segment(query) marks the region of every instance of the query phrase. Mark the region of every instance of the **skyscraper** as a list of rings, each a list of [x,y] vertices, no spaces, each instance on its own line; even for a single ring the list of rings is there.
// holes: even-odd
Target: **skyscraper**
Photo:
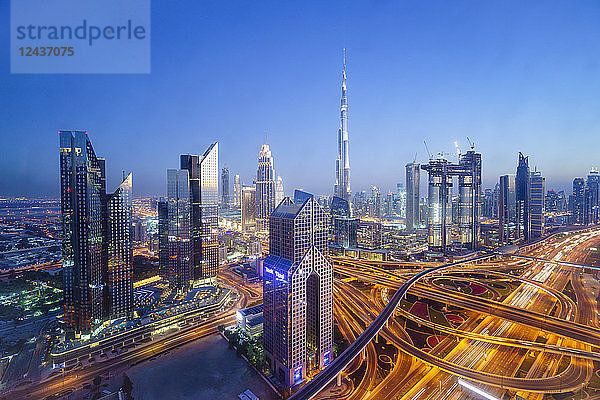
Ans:
[[[169,232],[168,201],[162,197],[157,203],[158,223],[158,240],[159,274],[163,280],[168,281],[169,279]]]
[[[130,173],[117,188],[114,193],[105,196],[105,228],[107,269],[106,274],[107,279],[106,283],[108,304],[108,317],[112,319],[131,316],[133,312],[133,275],[132,200],[132,174]]]
[[[428,242],[430,251],[443,252],[452,244],[452,196],[453,177],[457,175],[459,193],[457,205],[457,216],[459,236],[458,243],[463,248],[471,250],[478,249],[480,240],[481,192],[481,154],[471,150],[460,156],[458,164],[449,163],[445,158],[431,159],[428,164],[420,166],[429,173],[428,206]]]
[[[222,192],[221,203],[223,207],[225,207],[229,206],[230,198],[230,193],[229,188],[230,190],[229,179],[229,170],[227,167],[223,167],[221,173],[221,194]]]
[[[545,227],[544,223],[545,199],[545,179],[539,171],[531,172],[530,183],[530,240],[540,238],[544,235]]]
[[[264,261],[263,294],[263,344],[267,361],[273,374],[287,387],[291,387],[302,381],[311,370],[325,367],[332,360],[333,336],[333,269],[326,257],[327,249],[327,215],[321,206],[309,194],[296,192],[294,202],[286,197],[272,213],[269,223],[269,254]]]
[[[186,155],[181,155],[181,169],[189,171],[190,207],[191,214],[190,219],[192,276],[193,281],[215,280],[217,275],[219,262],[218,245],[218,202],[219,198],[218,151],[218,142],[211,144],[202,156]]]
[[[585,190],[584,223],[589,224],[597,224],[599,220],[600,177],[600,172],[592,168],[587,177],[586,188]]]
[[[518,239],[516,224],[517,225],[516,191],[515,182],[515,175],[513,174],[500,176],[499,185],[499,210],[498,214],[499,220],[499,230],[500,234],[499,241],[502,244],[509,244]]]
[[[338,151],[336,162],[336,179],[334,187],[334,195],[339,197],[349,202],[351,197],[350,180],[349,145],[348,122],[348,106],[347,93],[345,48],[342,75],[341,100],[340,113],[340,126],[337,139]]]
[[[420,213],[419,209],[420,195],[420,165],[417,163],[410,163],[406,165],[406,228],[408,232],[414,232],[420,225]]]
[[[243,186],[241,190],[241,219],[242,231],[246,233],[249,232],[254,232],[256,229],[256,213],[257,209],[256,202],[256,186]]]
[[[273,159],[268,143],[262,145],[259,155],[256,182],[257,222],[257,230],[263,232],[267,232],[269,227],[268,223],[270,214],[272,213],[275,207],[275,189]]]
[[[64,297],[64,317],[66,337],[72,338],[79,334],[88,334],[105,319],[130,315],[132,310],[132,244],[131,203],[132,179],[131,174],[126,177],[114,193],[106,195],[105,160],[97,157],[86,131],[60,131],[60,167]]]
[[[167,258],[168,264],[161,267],[167,269],[167,274],[171,286],[185,290],[190,286],[192,279],[191,261],[190,204],[190,188],[188,170],[169,169],[167,172],[167,203],[168,227]],[[165,250],[159,248],[159,252]]]
[[[186,154],[180,156],[180,170],[171,169],[167,171],[167,187],[168,205],[167,209],[168,227],[168,266],[160,266],[168,270],[169,280],[173,285],[185,290],[194,282],[198,283],[216,279],[219,264],[218,243],[218,203],[219,199],[218,142],[211,144],[202,156]]]
[[[63,273],[64,285],[64,319],[67,336],[72,337],[78,333],[90,331],[92,327],[102,321],[104,309],[102,257],[103,245],[102,198],[105,192],[105,161],[97,156],[88,137],[87,132],[81,131],[60,131],[61,216],[62,222]]]
[[[240,207],[241,205],[241,193],[242,185],[239,174],[236,174],[234,177],[233,189],[234,195],[234,206],[236,207]]]
[[[530,219],[529,214],[530,208],[529,204],[530,192],[530,171],[528,163],[528,157],[526,157],[519,151],[519,161],[516,173],[516,178],[515,182],[516,188],[516,195],[517,231],[516,233],[518,238],[524,238],[528,241],[530,238]]]
[[[573,181],[573,191],[572,212],[573,223],[580,224],[584,224],[585,198],[585,183],[583,178],[575,178]]]

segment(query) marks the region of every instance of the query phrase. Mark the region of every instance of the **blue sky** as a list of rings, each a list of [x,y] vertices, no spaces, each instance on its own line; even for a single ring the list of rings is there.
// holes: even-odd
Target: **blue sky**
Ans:
[[[319,193],[330,193],[333,187],[339,110],[342,48],[348,48],[348,76],[351,179],[353,191],[377,185],[387,190],[404,180],[404,165],[416,156],[419,161],[427,160],[423,139],[432,152],[453,152],[455,139],[466,150],[468,135],[483,155],[484,186],[492,186],[500,174],[515,172],[518,150],[530,155],[530,162],[545,174],[548,188],[568,188],[573,177],[586,175],[590,167],[600,165],[598,145],[600,122],[600,2],[455,1],[285,2],[183,1],[176,2],[152,1],[152,73],[145,75],[10,75],[8,56],[9,2],[1,2],[0,46],[5,57],[0,64],[0,130],[3,145],[0,160],[0,195],[58,195],[58,129],[87,129],[97,153],[107,158],[109,189],[115,188],[122,169],[133,171],[135,195],[164,194],[166,169],[177,167],[179,153],[202,153],[212,141],[220,141],[220,162],[251,184],[265,130],[275,158],[275,166],[288,189],[299,187]]]

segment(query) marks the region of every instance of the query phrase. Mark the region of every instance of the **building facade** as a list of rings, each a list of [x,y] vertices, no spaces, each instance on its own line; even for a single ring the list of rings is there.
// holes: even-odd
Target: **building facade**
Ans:
[[[223,167],[221,171],[221,203],[224,208],[228,207],[230,203],[230,191],[229,174],[229,170],[227,167]]]
[[[410,163],[406,165],[406,228],[408,232],[413,232],[420,227],[420,211],[419,207],[420,197],[420,164],[416,163]]]
[[[239,174],[236,174],[234,177],[233,189],[234,199],[234,206],[236,207],[240,207],[241,205],[241,193],[242,185],[241,180]]]
[[[257,223],[257,218],[256,214],[257,210],[256,199],[256,187],[252,186],[243,186],[241,189],[241,220],[242,232],[247,233],[256,231]]]
[[[499,219],[499,244],[510,244],[518,239],[517,224],[516,188],[515,179],[516,178],[514,174],[500,176],[499,185],[499,209],[498,213]]]
[[[303,381],[310,371],[323,368],[332,360],[333,336],[333,269],[327,258],[328,217],[322,207],[310,196],[299,195],[293,200],[285,198],[273,212],[269,222],[269,254],[265,259],[263,265],[263,342],[266,358],[273,375],[287,387],[292,387]]]
[[[529,214],[530,208],[529,202],[530,196],[530,171],[528,163],[528,157],[526,157],[521,153],[519,153],[519,161],[516,173],[515,183],[516,187],[516,200],[517,226],[517,238],[525,238],[528,242],[530,238],[531,223]]]
[[[529,214],[530,218],[530,240],[534,240],[544,236],[545,228],[545,179],[538,170],[531,173],[530,182],[530,198],[529,200],[530,210]]]

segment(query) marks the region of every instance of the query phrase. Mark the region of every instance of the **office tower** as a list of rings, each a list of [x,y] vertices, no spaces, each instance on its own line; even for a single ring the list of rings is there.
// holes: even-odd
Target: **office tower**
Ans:
[[[528,158],[519,152],[519,161],[517,169],[515,182],[516,190],[517,234],[518,238],[524,238],[527,242],[530,238],[529,198],[530,196],[530,171],[528,163]]]
[[[263,232],[267,232],[269,227],[269,217],[275,207],[275,188],[274,175],[273,158],[268,144],[264,143],[262,146],[259,154],[258,163],[257,175],[255,183],[256,185],[257,220],[257,230]]]
[[[333,239],[333,243],[341,248],[357,247],[357,226],[360,219],[351,217],[351,212],[349,202],[337,196],[333,196],[330,207],[330,211],[331,221],[330,225],[332,229],[331,234]]]
[[[283,200],[284,196],[284,192],[283,179],[278,174],[277,179],[275,185],[275,201],[274,205],[275,207]]]
[[[592,169],[587,176],[586,188],[585,192],[584,221],[585,224],[597,224],[599,221],[599,207],[600,185],[600,173],[594,169]]]
[[[368,201],[367,196],[365,190],[355,193],[352,203],[352,212],[358,216],[362,216],[366,215],[367,211],[367,205]]]
[[[263,280],[263,344],[267,361],[274,376],[287,387],[291,387],[304,380],[310,371],[325,367],[332,360],[333,334],[333,269],[326,257],[327,251],[328,222],[326,213],[313,197],[296,191],[294,202],[286,197],[272,213],[269,223],[269,255],[264,259]]]
[[[130,174],[113,193],[106,195],[105,160],[97,157],[86,131],[59,131],[60,145],[60,169],[64,296],[64,312],[65,332],[68,339],[81,334],[88,334],[106,318],[111,318],[130,315],[132,310],[132,240],[131,201],[132,179]]]
[[[460,156],[459,163],[454,172],[458,177],[458,187],[459,191],[458,208],[459,241],[461,246],[468,249],[473,250],[478,249],[480,240],[481,192],[481,154],[473,151],[468,151]]]
[[[485,189],[483,193],[483,199],[482,216],[486,218],[493,218],[494,198],[494,191],[491,189]]]
[[[585,183],[583,178],[575,178],[573,181],[573,190],[572,213],[573,223],[578,224],[584,224],[585,198]]]
[[[516,178],[514,174],[500,176],[499,187],[499,230],[500,234],[499,241],[502,244],[509,244],[518,239],[517,228],[516,187],[515,178]]]
[[[218,243],[218,202],[219,198],[218,149],[218,142],[211,144],[202,156],[192,155],[180,155],[181,170],[187,170],[189,174],[190,220],[190,226],[191,252],[190,256],[191,266],[191,276],[194,281],[203,281],[216,279],[219,264]]]
[[[223,167],[221,173],[221,191],[222,195],[221,198],[221,202],[222,206],[226,208],[227,207],[229,206],[230,199],[230,195],[229,188],[230,190],[229,179],[229,170],[227,167]]]
[[[168,258],[167,273],[170,285],[176,288],[185,290],[188,289],[193,279],[192,273],[191,254],[191,239],[190,224],[191,218],[190,195],[190,188],[188,170],[167,169],[167,191],[168,239],[167,248]]]
[[[168,201],[162,197],[157,203],[158,223],[158,240],[159,274],[163,280],[168,281],[169,279],[169,232]]]
[[[357,247],[365,249],[373,250],[380,249],[382,245],[382,227],[381,223],[377,222],[369,221],[359,221],[357,225],[357,235],[356,233],[357,241]]]
[[[240,207],[241,205],[241,194],[242,184],[240,178],[240,177],[237,173],[234,177],[233,191],[234,193],[234,206],[236,207]]]
[[[246,233],[255,231],[257,222],[256,213],[257,209],[256,200],[256,187],[252,186],[243,186],[241,189],[241,218],[242,232]]]
[[[544,217],[545,205],[545,179],[538,170],[531,173],[530,180],[530,197],[529,201],[530,207],[530,239],[532,240],[540,238],[544,235],[545,225]]]
[[[114,192],[105,196],[105,228],[107,269],[106,276],[108,318],[113,319],[132,316],[133,311],[133,266],[132,261],[133,257],[132,222],[132,174],[130,173],[122,182]]]
[[[342,74],[341,102],[340,111],[340,127],[338,130],[337,145],[336,174],[336,178],[334,188],[334,195],[350,202],[351,191],[350,186],[349,142],[348,127],[348,107],[346,79],[346,71],[345,48],[344,51],[344,58]]]
[[[368,215],[370,218],[379,219],[381,218],[381,192],[378,187],[372,185],[371,191],[368,202]]]
[[[420,164],[412,162],[406,165],[406,228],[408,232],[413,232],[419,228],[421,219],[419,207],[420,197]]]
[[[68,337],[73,337],[77,334],[90,331],[94,326],[102,321],[104,310],[103,292],[102,249],[103,245],[102,198],[105,191],[105,161],[97,156],[85,131],[60,131],[60,163],[62,238],[63,258],[64,298],[64,314],[65,330]]]
[[[430,251],[439,252],[445,251],[452,241],[451,234],[452,217],[451,202],[450,196],[452,192],[452,177],[448,172],[450,163],[444,159],[433,159],[427,164],[421,166],[421,168],[427,171],[429,176],[428,195],[428,216],[427,220],[428,232],[428,246]]]

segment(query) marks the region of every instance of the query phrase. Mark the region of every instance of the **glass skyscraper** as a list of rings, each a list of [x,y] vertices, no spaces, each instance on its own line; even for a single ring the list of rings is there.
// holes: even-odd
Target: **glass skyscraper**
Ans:
[[[500,244],[511,244],[518,238],[516,225],[517,225],[516,191],[515,177],[514,173],[506,175],[500,176],[499,185],[499,209],[498,216],[499,218]]]
[[[533,239],[540,238],[544,235],[545,227],[544,215],[545,207],[545,179],[538,170],[531,173],[530,182],[530,197],[529,201],[530,209],[530,238]]]
[[[334,195],[350,202],[351,191],[350,186],[350,174],[349,151],[348,116],[347,82],[345,48],[344,50],[344,57],[342,75],[341,97],[340,110],[340,125],[337,136],[336,178],[334,188]]]
[[[221,203],[223,207],[225,207],[229,206],[230,200],[230,193],[229,174],[229,170],[227,167],[223,167],[221,171],[221,192],[222,194],[221,199]]]
[[[414,232],[420,225],[420,212],[419,208],[420,196],[420,165],[417,163],[410,163],[406,165],[406,228],[408,232]]]
[[[517,225],[517,230],[516,234],[518,238],[524,238],[528,241],[530,238],[531,223],[529,214],[530,208],[529,202],[530,194],[530,171],[528,163],[528,157],[526,157],[521,153],[519,153],[519,161],[516,173],[516,178],[515,182],[516,188],[516,203]]]
[[[132,185],[131,174],[125,179],[113,194],[106,195],[105,160],[97,157],[86,131],[59,131],[60,145],[60,178],[64,295],[64,319],[66,337],[72,338],[79,334],[88,334],[106,318],[130,315],[132,306],[132,272],[131,195]]]
[[[274,376],[287,387],[292,387],[305,379],[309,371],[325,367],[332,359],[333,335],[333,269],[327,258],[328,217],[322,207],[308,194],[296,191],[294,202],[286,197],[273,212],[269,222],[269,255],[264,259],[263,294],[263,343],[268,364]]]

